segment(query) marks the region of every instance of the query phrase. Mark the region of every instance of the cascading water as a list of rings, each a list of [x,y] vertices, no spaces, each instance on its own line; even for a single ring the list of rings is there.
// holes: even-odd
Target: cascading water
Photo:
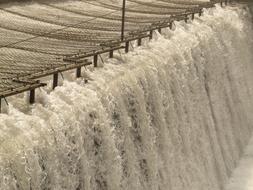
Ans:
[[[222,190],[236,165],[251,135],[253,127],[253,56],[252,52],[253,46],[251,17],[248,10],[239,8],[217,8],[205,11],[205,16],[198,18],[190,24],[176,23],[177,27],[175,31],[163,30],[164,36],[156,35],[156,39],[126,55],[118,55],[113,59],[108,60],[104,67],[93,71],[88,69],[87,73],[92,80],[86,85],[83,81],[66,80],[61,87],[50,93],[42,90],[38,96],[39,102],[31,109],[19,108],[23,98],[17,97],[10,106],[7,114],[0,114],[0,189],[5,190],[19,189],[24,190],[120,190]]]

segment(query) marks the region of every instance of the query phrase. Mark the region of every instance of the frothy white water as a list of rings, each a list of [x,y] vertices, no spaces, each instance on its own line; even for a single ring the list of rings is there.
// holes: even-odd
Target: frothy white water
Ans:
[[[63,85],[49,94],[42,90],[39,95],[39,102],[29,111],[25,111],[15,104],[21,100],[15,100],[9,109],[8,114],[0,114],[0,189],[45,190],[84,190],[149,190],[222,190],[236,165],[251,135],[253,127],[253,91],[252,87],[253,75],[253,42],[251,37],[253,33],[250,14],[247,10],[237,8],[217,9],[205,11],[205,16],[197,19],[191,24],[178,23],[175,31],[164,30],[164,36],[156,35],[156,39],[142,47],[126,55],[117,55],[114,59],[108,60],[105,66],[94,71],[86,71],[93,80],[86,85],[81,81],[64,81]]]
[[[252,190],[253,188],[253,139],[251,139],[250,143],[247,147],[246,151],[243,157],[239,163],[239,165],[235,170],[233,173],[233,174],[226,187],[226,190]]]

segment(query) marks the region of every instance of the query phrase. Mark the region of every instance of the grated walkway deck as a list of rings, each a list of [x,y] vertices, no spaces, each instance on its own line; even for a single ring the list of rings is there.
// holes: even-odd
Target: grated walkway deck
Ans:
[[[125,21],[124,40],[121,39],[122,13],[121,4],[111,3],[114,1],[96,0],[73,0],[71,1],[50,0],[34,2],[0,4],[0,99],[29,90],[33,90],[44,85],[36,80],[41,77],[54,74],[71,69],[78,69],[78,75],[80,75],[80,68],[92,64],[87,58],[94,57],[94,64],[96,67],[97,57],[100,53],[110,52],[110,56],[113,56],[113,50],[124,48],[128,51],[129,40],[140,40],[145,37],[152,37],[152,31],[158,29],[165,27],[169,27],[174,20],[187,20],[188,16],[201,13],[202,9],[211,7],[216,3],[226,1],[213,1],[205,2],[198,0],[154,0],[148,2],[144,0],[127,0]]]

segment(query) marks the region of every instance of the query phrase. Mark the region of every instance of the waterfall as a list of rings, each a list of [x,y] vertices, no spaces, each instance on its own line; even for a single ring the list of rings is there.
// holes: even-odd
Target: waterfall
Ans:
[[[115,58],[107,60],[104,66],[97,69],[88,68],[85,72],[90,79],[87,84],[80,79],[74,81],[71,76],[52,92],[42,89],[37,96],[38,103],[31,107],[24,106],[25,95],[11,99],[7,113],[0,115],[0,190],[187,190],[222,190],[241,156],[244,148],[248,143],[253,127],[253,90],[252,86],[253,76],[253,27],[249,10],[236,7],[216,8],[205,11],[204,16],[196,19],[189,24],[178,22],[174,30],[164,29],[162,35],[156,33],[153,40],[127,54],[116,54]]]

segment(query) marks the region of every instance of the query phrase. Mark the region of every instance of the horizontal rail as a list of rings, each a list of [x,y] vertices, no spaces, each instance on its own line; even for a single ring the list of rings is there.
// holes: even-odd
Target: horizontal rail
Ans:
[[[47,85],[44,83],[37,82],[33,84],[29,84],[29,85],[27,84],[23,86],[18,87],[14,89],[1,92],[0,93],[0,98],[4,98],[18,94],[34,89],[39,88]]]
[[[86,60],[80,63],[72,64],[71,64],[60,67],[54,68],[56,69],[51,69],[43,71],[33,74],[30,75],[25,78],[32,79],[36,79],[51,75],[53,74],[62,72],[70,70],[79,68],[80,67],[91,65],[92,63]]]

